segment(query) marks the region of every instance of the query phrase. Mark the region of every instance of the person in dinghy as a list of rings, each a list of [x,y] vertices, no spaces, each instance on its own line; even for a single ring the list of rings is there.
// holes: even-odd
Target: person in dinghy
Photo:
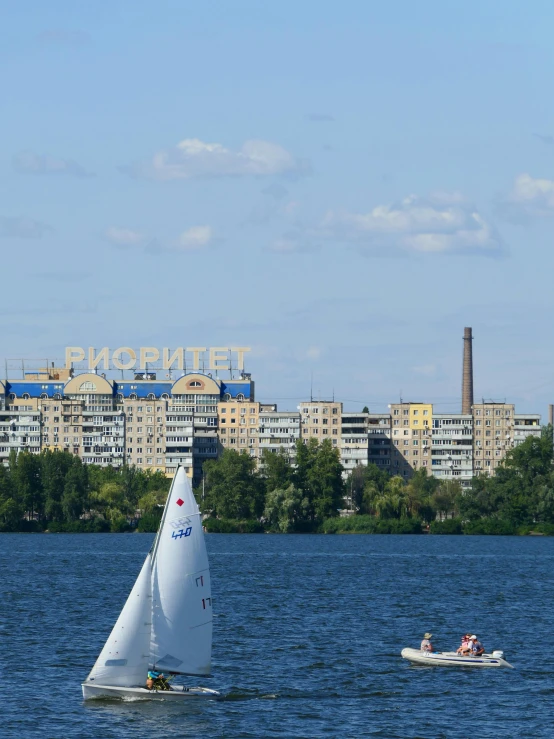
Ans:
[[[431,642],[432,634],[428,632],[426,632],[420,646],[420,650],[423,652],[433,652],[434,650],[433,646]]]
[[[485,651],[484,647],[475,634],[470,637],[469,645],[472,656],[477,657],[482,655]]]

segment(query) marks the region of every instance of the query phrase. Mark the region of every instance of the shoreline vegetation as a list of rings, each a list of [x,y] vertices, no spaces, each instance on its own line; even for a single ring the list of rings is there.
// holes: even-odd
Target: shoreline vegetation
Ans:
[[[297,442],[294,466],[284,453],[263,452],[260,468],[249,454],[226,449],[217,460],[205,462],[203,484],[194,491],[204,517],[203,524],[207,533],[425,534],[440,535],[554,535],[554,479],[552,426],[545,426],[540,438],[531,437],[508,453],[493,478],[483,474],[473,478],[471,490],[463,490],[458,480],[441,481],[427,474],[426,469],[417,470],[408,482],[373,465],[356,467],[345,481],[338,451],[327,440],[320,444],[314,438],[305,443]],[[12,452],[8,467],[0,466],[0,532],[99,533],[156,532],[171,480],[162,473],[125,466],[117,468],[86,465],[68,452],[46,450],[37,455]]]

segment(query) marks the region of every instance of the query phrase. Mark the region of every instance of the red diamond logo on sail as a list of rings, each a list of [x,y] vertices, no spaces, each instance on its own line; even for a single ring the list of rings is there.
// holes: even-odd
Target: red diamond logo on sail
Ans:
[[[176,501],[177,505],[182,506],[184,503],[184,501],[180,498]]]

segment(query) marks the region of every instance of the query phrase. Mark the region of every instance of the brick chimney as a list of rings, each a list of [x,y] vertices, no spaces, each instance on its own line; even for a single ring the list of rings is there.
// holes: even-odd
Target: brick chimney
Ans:
[[[473,403],[473,372],[472,349],[472,327],[465,327],[463,341],[464,341],[463,360],[462,398],[462,414],[471,414]]]

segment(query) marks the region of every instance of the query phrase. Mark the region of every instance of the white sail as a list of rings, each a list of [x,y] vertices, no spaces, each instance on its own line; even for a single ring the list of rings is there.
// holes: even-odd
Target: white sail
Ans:
[[[86,681],[111,686],[125,686],[144,685],[148,670],[151,627],[151,555],[148,554],[140,573],[109,637]]]
[[[212,603],[208,561],[200,513],[184,469],[179,467],[169,494],[157,539],[154,545],[152,557],[152,628],[150,650],[150,666],[156,670],[195,675],[208,675],[211,667],[212,623]]]

